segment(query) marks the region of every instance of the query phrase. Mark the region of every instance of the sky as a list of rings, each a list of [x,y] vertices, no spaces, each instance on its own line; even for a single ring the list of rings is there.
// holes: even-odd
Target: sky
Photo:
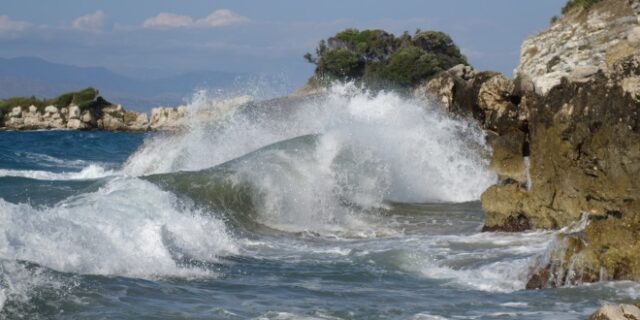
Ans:
[[[451,35],[471,64],[478,69],[500,71],[510,76],[517,65],[521,43],[527,37],[543,30],[548,26],[551,17],[558,14],[565,0],[405,0],[383,1],[327,0],[318,1],[286,0],[218,1],[210,0],[0,0],[0,57],[34,56],[53,62],[83,66],[101,66],[126,75],[141,78],[161,77],[202,70],[280,75],[300,84],[313,73],[313,67],[301,57],[307,52],[313,52],[318,41],[346,28],[383,29],[398,34],[406,30],[412,33],[417,29],[443,31]]]

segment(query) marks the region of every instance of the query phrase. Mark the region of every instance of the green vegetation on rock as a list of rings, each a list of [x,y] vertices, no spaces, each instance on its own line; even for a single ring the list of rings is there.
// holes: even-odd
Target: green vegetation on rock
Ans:
[[[42,110],[47,106],[52,105],[59,108],[66,107],[72,104],[78,105],[82,110],[94,107],[109,105],[110,103],[98,96],[99,92],[95,88],[89,87],[76,92],[71,92],[63,94],[55,98],[49,99],[39,99],[34,96],[28,97],[14,97],[3,100],[0,100],[0,110],[4,113],[10,112],[12,108],[19,106],[26,108],[32,105],[37,107],[39,111]]]
[[[406,32],[397,37],[392,34],[382,30],[367,30],[347,29],[329,38],[321,41],[316,49],[316,57],[309,53],[305,54],[305,59],[316,65],[315,73],[310,82],[327,85],[330,81],[354,81],[361,82],[373,88],[384,88],[393,87],[408,88],[428,79],[437,73],[459,64],[467,64],[466,58],[461,54],[459,49],[448,35],[442,32],[417,30],[413,36]]]
[[[569,0],[562,9],[562,14],[566,14],[576,8],[579,8],[588,9],[595,4],[601,1],[602,0]]]

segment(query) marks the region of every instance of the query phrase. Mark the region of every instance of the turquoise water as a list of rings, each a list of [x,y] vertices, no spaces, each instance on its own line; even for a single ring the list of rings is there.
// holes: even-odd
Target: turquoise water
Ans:
[[[513,234],[480,232],[483,217],[477,197],[487,183],[486,162],[465,152],[483,143],[462,123],[446,119],[432,110],[412,110],[414,103],[395,96],[357,96],[348,98],[338,95],[327,100],[309,102],[301,112],[274,119],[255,117],[254,106],[242,107],[219,122],[194,125],[184,133],[152,134],[61,131],[37,132],[0,132],[0,318],[13,319],[513,319],[583,319],[605,301],[623,302],[640,297],[640,285],[628,282],[608,283],[532,291],[524,290],[528,269],[545,253],[554,238],[551,232]],[[376,117],[386,105],[406,108],[401,113]],[[404,134],[404,129],[419,135]]]

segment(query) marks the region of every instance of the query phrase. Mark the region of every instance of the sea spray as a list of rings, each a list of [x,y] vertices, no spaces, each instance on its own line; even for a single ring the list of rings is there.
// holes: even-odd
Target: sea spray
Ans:
[[[285,116],[282,111],[286,102],[265,105],[233,102],[234,107],[217,114],[224,114],[223,121],[204,122],[192,120],[188,129],[172,135],[164,135],[151,139],[127,161],[123,172],[132,175],[140,175],[209,168],[242,156],[267,145],[305,135],[316,134],[324,135],[327,144],[335,144],[334,148],[357,148],[376,157],[376,161],[382,161],[388,168],[392,180],[388,200],[417,202],[432,201],[447,201],[458,202],[478,199],[481,192],[496,179],[488,169],[487,157],[488,149],[484,142],[484,134],[472,125],[463,121],[454,120],[424,101],[404,98],[395,93],[385,92],[374,94],[348,84],[333,86],[326,96],[313,97],[303,100],[294,107],[287,106]],[[206,95],[199,95],[190,105],[190,113],[229,104],[231,99],[214,103],[206,100]],[[340,137],[343,141],[329,142],[330,137]]]
[[[171,247],[177,247],[184,253],[203,261],[215,261],[219,255],[237,252],[237,247],[222,222],[209,215],[204,215],[186,205],[179,203],[175,197],[144,181],[134,178],[115,178],[97,191],[69,198],[50,208],[34,208],[27,204],[13,204],[0,200],[0,256],[4,259],[29,261],[59,271],[86,274],[116,275],[149,278],[168,276],[211,276],[211,271],[177,265],[166,241],[172,240]],[[166,235],[171,234],[170,240]]]
[[[40,170],[22,170],[0,169],[0,177],[19,177],[32,179],[45,180],[80,180],[97,179],[115,175],[117,174],[116,170],[109,170],[95,164],[89,164],[80,171],[78,172],[74,171],[64,172],[55,172]]]
[[[191,105],[190,126],[174,135],[153,138],[128,160],[123,171],[132,174],[166,173],[185,170],[205,170],[188,174],[177,181],[164,181],[164,188],[193,198],[197,194],[207,193],[210,201],[221,189],[220,184],[198,178],[213,173],[220,183],[244,184],[250,187],[255,219],[268,227],[290,232],[313,232],[345,236],[369,236],[379,234],[376,212],[384,208],[387,201],[402,202],[459,202],[475,200],[485,188],[494,181],[494,176],[488,169],[483,134],[471,124],[450,118],[424,101],[408,99],[394,93],[371,94],[352,85],[334,86],[328,95],[303,100],[294,106],[274,103],[268,105],[252,104],[246,99],[229,99],[218,102],[207,101],[202,94]],[[221,181],[220,170],[208,170],[224,163],[231,172]],[[215,114],[215,120],[202,121],[198,115]],[[177,183],[185,186],[179,190],[171,185]],[[184,181],[193,181],[194,187]]]

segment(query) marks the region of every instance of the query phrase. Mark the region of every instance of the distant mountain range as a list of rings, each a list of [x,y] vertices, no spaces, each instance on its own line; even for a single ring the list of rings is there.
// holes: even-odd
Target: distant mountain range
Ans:
[[[65,92],[78,90],[90,86],[100,90],[101,94],[107,99],[113,102],[122,104],[128,109],[143,111],[158,105],[178,105],[197,88],[219,89],[232,88],[235,83],[250,76],[246,74],[207,71],[193,72],[161,79],[145,80],[137,79],[118,74],[102,67],[83,67],[54,63],[32,57],[0,58],[0,99],[17,96],[53,97]]]

